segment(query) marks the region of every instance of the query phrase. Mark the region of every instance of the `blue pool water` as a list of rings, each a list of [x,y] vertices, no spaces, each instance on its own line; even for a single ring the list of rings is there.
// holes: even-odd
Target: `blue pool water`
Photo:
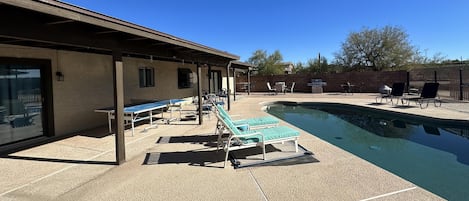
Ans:
[[[269,106],[267,111],[271,114],[292,124],[324,140],[358,156],[448,200],[469,200],[469,123],[460,121],[444,121],[420,117],[405,115],[353,106],[347,106],[336,104],[308,104],[274,104]]]

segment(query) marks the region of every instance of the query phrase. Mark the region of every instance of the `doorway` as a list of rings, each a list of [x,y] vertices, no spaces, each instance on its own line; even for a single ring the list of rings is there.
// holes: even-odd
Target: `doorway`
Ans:
[[[213,70],[210,72],[211,74],[210,92],[213,93],[218,94],[222,89],[222,84],[221,71],[217,70]]]
[[[34,59],[28,59],[6,58],[0,57],[0,146],[30,139],[42,136],[52,136],[50,132],[52,125],[50,120],[52,106],[51,101],[51,69],[50,60]]]

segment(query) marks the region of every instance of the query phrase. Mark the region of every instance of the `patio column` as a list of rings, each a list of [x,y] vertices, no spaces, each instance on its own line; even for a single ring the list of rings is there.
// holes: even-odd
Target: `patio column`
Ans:
[[[237,89],[236,76],[236,68],[233,68],[233,85],[234,83],[233,88],[233,98],[234,96],[233,100],[236,101],[236,93]]]
[[[208,94],[211,94],[212,93],[211,88],[212,79],[211,70],[211,66],[212,65],[208,64]]]
[[[113,72],[114,102],[114,106],[115,116],[114,120],[115,130],[115,135],[116,157],[116,163],[119,165],[125,162],[125,149],[124,126],[124,101],[123,78],[123,70],[122,53],[119,51],[113,51]]]
[[[201,94],[202,88],[201,77],[202,75],[201,71],[201,67],[199,63],[197,63],[197,84],[198,102],[198,109],[199,121],[199,125],[202,125],[203,121],[203,116],[202,109],[203,111],[202,104],[203,100]]]
[[[250,94],[251,87],[250,74],[250,70],[248,67],[247,76],[247,83],[248,81],[247,92],[249,96]]]
[[[227,84],[227,107],[228,111],[229,111],[231,107],[230,96],[230,91],[229,76],[229,70],[231,66],[231,61],[230,61],[227,66],[226,68]]]

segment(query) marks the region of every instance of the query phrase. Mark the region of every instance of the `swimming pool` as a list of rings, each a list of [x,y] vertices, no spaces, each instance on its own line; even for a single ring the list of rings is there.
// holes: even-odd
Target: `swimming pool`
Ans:
[[[351,106],[339,104],[311,103],[279,103],[270,105],[267,110],[271,114],[320,138],[368,161],[401,177],[448,200],[467,200],[469,193],[469,127],[467,121],[447,121],[395,113],[356,106]]]

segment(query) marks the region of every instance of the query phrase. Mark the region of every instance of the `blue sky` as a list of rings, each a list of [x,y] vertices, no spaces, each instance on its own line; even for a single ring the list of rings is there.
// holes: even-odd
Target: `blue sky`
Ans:
[[[247,60],[256,49],[266,50],[269,54],[278,49],[284,57],[284,61],[297,62],[305,62],[311,58],[317,58],[318,52],[330,61],[334,59],[333,54],[340,50],[341,43],[345,41],[349,33],[360,31],[363,27],[374,28],[380,28],[388,25],[400,27],[408,33],[411,44],[417,47],[425,54],[430,57],[439,52],[448,59],[469,59],[469,1],[465,0],[237,0],[233,1],[223,0],[107,0],[64,0],[64,1],[84,8],[150,28],[188,40],[241,56],[242,61]]]

